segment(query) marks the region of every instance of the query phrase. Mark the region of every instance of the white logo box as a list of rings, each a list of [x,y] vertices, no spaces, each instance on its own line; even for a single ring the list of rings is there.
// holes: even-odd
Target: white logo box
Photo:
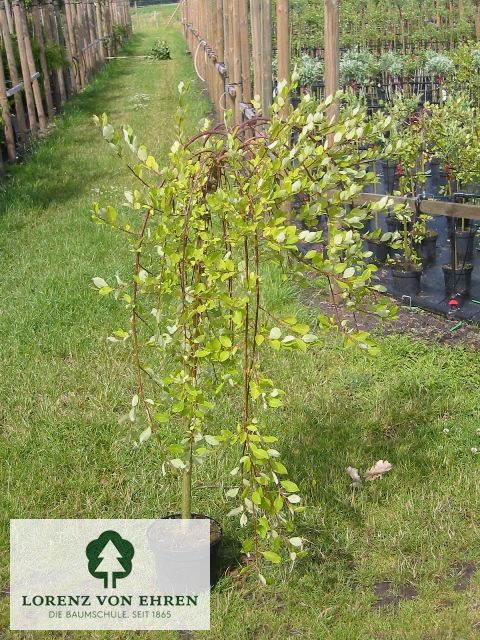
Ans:
[[[10,521],[10,629],[15,630],[210,630],[210,525],[208,520],[196,519],[189,520],[169,519],[159,520],[26,519]]]

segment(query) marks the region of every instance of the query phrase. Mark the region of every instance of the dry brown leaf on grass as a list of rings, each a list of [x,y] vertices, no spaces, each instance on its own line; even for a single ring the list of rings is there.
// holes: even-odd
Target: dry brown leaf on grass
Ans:
[[[392,469],[392,464],[385,460],[379,460],[367,471],[365,472],[364,477],[369,481],[378,479],[383,477],[384,474]]]
[[[350,466],[346,469],[347,474],[349,475],[352,480],[352,484],[350,485],[354,488],[359,488],[362,484],[362,480],[357,469]]]
[[[379,460],[367,471],[361,475],[368,481],[371,481],[379,479],[383,477],[383,475],[392,469],[392,464],[385,460]],[[345,470],[352,480],[351,487],[354,488],[358,488],[362,486],[362,478],[357,468],[356,468],[350,466]]]

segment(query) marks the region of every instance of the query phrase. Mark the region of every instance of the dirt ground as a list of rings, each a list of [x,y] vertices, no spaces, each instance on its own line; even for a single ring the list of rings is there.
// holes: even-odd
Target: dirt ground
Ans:
[[[416,339],[439,344],[446,344],[471,348],[480,350],[480,325],[463,321],[460,323],[458,319],[442,316],[414,307],[402,306],[400,302],[392,299],[392,303],[399,305],[398,318],[394,321],[378,325],[377,319],[371,316],[364,316],[357,314],[357,321],[358,327],[379,335],[408,335]],[[324,292],[309,291],[305,298],[308,305],[318,307],[327,315],[333,315],[335,310]]]

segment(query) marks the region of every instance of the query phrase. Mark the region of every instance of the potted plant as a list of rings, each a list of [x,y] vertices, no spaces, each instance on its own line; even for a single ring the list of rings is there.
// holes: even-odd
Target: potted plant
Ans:
[[[395,235],[390,231],[384,232],[381,227],[380,220],[380,212],[384,213],[386,209],[389,212],[389,201],[388,196],[384,196],[373,208],[373,229],[364,233],[363,238],[367,245],[368,252],[371,254],[369,257],[372,263],[378,265],[382,265],[387,262],[390,244]]]
[[[447,296],[454,296],[458,295],[467,296],[470,294],[471,284],[471,280],[473,269],[473,264],[465,262],[459,260],[453,244],[452,242],[452,257],[450,262],[441,266],[444,274],[445,290]]]
[[[422,265],[412,245],[412,236],[410,232],[410,228],[412,219],[412,214],[410,210],[403,207],[396,207],[396,214],[399,220],[402,224],[402,231],[398,241],[394,241],[393,246],[394,249],[400,249],[401,253],[396,253],[396,259],[392,266],[392,273],[393,285],[398,294],[411,296],[415,296],[419,293],[421,285]]]
[[[132,153],[131,173],[138,178],[138,188],[126,192],[125,208],[94,205],[95,220],[127,234],[134,263],[133,277],[111,286],[100,277],[93,282],[101,295],[114,295],[130,311],[130,326],[116,330],[110,340],[131,345],[138,383],[127,418],[138,434],[138,443],[147,446],[152,439],[158,443],[163,469],[179,476],[179,516],[187,520],[195,513],[192,498],[194,478],[205,458],[215,449],[233,448],[236,458],[224,457],[226,467],[218,466],[218,485],[228,478],[226,498],[235,502],[228,515],[237,519],[243,534],[242,551],[253,560],[242,569],[243,574],[257,570],[264,585],[263,563],[293,562],[304,554],[302,538],[295,533],[294,518],[304,509],[297,484],[291,480],[275,446],[277,437],[269,433],[269,412],[283,406],[285,394],[274,382],[268,364],[269,353],[282,350],[303,353],[338,323],[335,317],[320,317],[314,327],[269,306],[261,270],[268,264],[284,277],[305,286],[310,282],[305,266],[326,278],[339,300],[383,318],[393,316],[394,309],[375,298],[383,288],[374,281],[375,267],[365,262],[365,252],[356,226],[360,224],[357,210],[345,206],[362,187],[366,172],[357,170],[361,157],[351,149],[361,135],[379,136],[388,121],[370,121],[365,110],[351,109],[333,122],[326,116],[332,97],[321,103],[305,99],[285,118],[282,110],[290,92],[287,84],[280,82],[270,121],[255,117],[242,125],[210,128],[209,122],[191,139],[185,137],[183,120],[185,111],[183,82],[179,87],[181,103],[176,115],[177,137],[170,150],[168,163],[162,168],[128,126],[117,133],[105,115],[99,119],[107,144],[119,154]],[[311,229],[322,215],[327,215],[328,233],[326,254],[313,248],[304,255],[298,249],[299,242],[319,243],[320,231],[301,231],[288,221],[285,205],[301,192],[311,196],[298,212]],[[348,345],[358,345],[367,352],[376,348],[369,335],[339,321]],[[219,429],[212,413],[220,402],[227,418]],[[345,136],[347,122],[354,138]],[[290,145],[294,131],[298,136],[294,146]]]
[[[425,214],[421,214],[415,218],[413,225],[413,235],[414,247],[420,258],[422,264],[427,265],[433,263],[436,257],[436,246],[438,237],[438,233],[432,229],[428,227],[428,221],[432,221],[432,217]]]

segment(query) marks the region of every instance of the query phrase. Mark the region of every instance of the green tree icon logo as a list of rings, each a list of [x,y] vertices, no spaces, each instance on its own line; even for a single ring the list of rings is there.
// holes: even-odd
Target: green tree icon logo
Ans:
[[[88,569],[90,574],[96,578],[103,579],[104,583],[104,588],[110,587],[115,589],[117,579],[125,578],[129,575],[132,569],[132,559],[134,555],[134,547],[128,540],[124,539],[115,531],[105,531],[96,539],[90,542],[86,548],[86,555],[88,559]]]

